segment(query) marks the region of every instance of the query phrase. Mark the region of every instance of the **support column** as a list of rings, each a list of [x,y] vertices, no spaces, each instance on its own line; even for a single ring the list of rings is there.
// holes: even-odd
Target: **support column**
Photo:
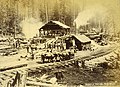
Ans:
[[[39,31],[39,37],[41,37],[41,28]]]
[[[20,72],[20,82],[19,82],[20,84],[19,85],[20,85],[20,87],[26,87],[26,82],[27,82],[27,72],[26,71],[22,71]],[[21,83],[20,82],[21,82]]]
[[[45,37],[45,30],[43,30],[43,33]]]
[[[79,62],[77,61],[79,60],[75,61],[74,62],[75,67],[79,68],[77,67],[79,67]]]
[[[84,68],[85,68],[85,61],[83,59],[81,62],[81,67]]]

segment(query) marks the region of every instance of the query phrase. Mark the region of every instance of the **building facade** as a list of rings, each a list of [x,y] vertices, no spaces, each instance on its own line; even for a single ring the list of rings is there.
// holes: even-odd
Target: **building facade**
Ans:
[[[69,34],[70,34],[70,27],[58,21],[50,21],[46,23],[39,29],[39,36],[42,37],[50,37],[63,36]]]

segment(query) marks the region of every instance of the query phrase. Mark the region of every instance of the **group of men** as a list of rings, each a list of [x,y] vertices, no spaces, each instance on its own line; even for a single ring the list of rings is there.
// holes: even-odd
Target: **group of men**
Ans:
[[[41,57],[42,63],[49,62],[56,62],[68,60],[74,58],[74,52],[70,51],[64,51],[60,52],[47,50],[47,52],[42,54],[41,53]]]
[[[70,59],[74,56],[74,53],[70,51],[67,51],[65,42],[61,39],[57,41],[58,40],[56,40],[51,43],[47,43],[46,41],[45,46],[44,50],[45,48],[46,50],[47,51],[41,54],[41,59],[43,63],[45,63],[47,59],[47,62],[62,61]],[[33,59],[34,59],[34,55],[36,54],[33,53],[34,49],[33,50],[32,45],[30,41],[29,40],[26,48],[27,50],[28,55],[27,53],[27,57],[30,57],[28,59],[32,58]]]
[[[47,48],[59,50],[64,50],[65,49],[65,45],[62,41],[60,42],[56,42],[48,44],[48,43],[45,44],[45,48]]]

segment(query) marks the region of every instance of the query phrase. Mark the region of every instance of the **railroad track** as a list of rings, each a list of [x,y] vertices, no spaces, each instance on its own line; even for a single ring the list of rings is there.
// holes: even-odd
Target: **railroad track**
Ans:
[[[37,71],[41,72],[43,70],[55,70],[59,68],[63,68],[71,66],[73,66],[75,61],[79,61],[80,62],[84,60],[85,61],[86,61],[97,58],[97,57],[101,57],[102,56],[110,53],[113,52],[120,50],[119,48],[116,48],[112,49],[108,50],[110,51],[98,53],[94,53],[90,56],[85,56],[81,58],[79,57],[80,58],[76,58],[69,60],[59,62],[51,63],[42,64],[38,64],[35,66],[28,66],[22,67],[16,68],[18,67],[11,69],[13,68],[9,69],[4,69],[6,70],[3,69],[1,70],[0,75],[0,85],[5,84],[6,84],[6,82],[10,79],[14,78],[16,74],[17,71],[22,71],[20,72],[24,71],[30,73],[28,72],[33,72]]]

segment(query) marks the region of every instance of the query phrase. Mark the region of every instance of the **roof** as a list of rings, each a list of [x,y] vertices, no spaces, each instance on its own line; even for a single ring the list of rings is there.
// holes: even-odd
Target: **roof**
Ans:
[[[81,42],[84,43],[92,42],[91,41],[87,36],[83,35],[71,35],[73,36]]]
[[[70,28],[70,27],[58,21],[51,21],[53,22],[58,25],[59,25],[64,28]]]
[[[93,35],[88,37],[92,38],[91,39],[99,38],[101,36],[99,35]]]
[[[70,27],[58,21],[50,21],[46,23],[39,29],[59,29],[57,28],[62,29],[70,29]]]

